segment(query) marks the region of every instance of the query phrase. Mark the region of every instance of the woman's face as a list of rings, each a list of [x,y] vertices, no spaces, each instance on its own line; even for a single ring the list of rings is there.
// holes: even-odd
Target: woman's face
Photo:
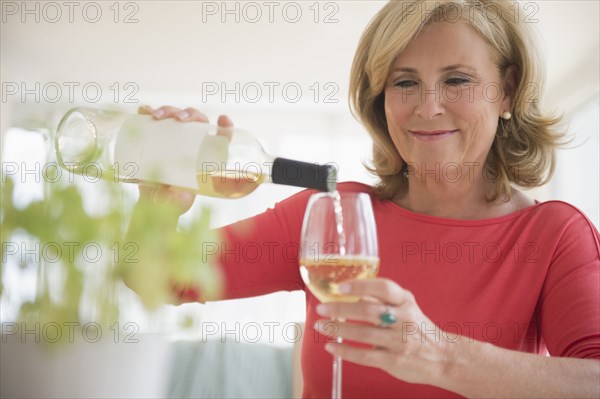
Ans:
[[[464,23],[436,23],[427,26],[398,56],[387,79],[385,89],[385,112],[391,137],[402,158],[412,166],[430,174],[442,175],[455,173],[459,167],[464,177],[473,167],[483,166],[495,135],[500,115],[506,111],[510,111],[510,98],[504,94],[505,85],[498,72],[491,48],[478,33]]]

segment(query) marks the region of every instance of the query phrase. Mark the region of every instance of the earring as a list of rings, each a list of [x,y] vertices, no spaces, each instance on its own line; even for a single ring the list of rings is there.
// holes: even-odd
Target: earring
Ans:
[[[407,179],[408,175],[408,166],[405,162],[402,166],[401,171],[402,177],[403,179]]]
[[[502,118],[505,120],[507,120],[511,119],[512,115],[510,112],[507,111],[502,114]]]

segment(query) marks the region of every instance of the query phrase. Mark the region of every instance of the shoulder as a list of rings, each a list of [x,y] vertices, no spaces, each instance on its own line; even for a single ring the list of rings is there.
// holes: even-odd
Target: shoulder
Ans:
[[[515,190],[512,200],[515,213],[531,213],[537,215],[542,215],[547,218],[545,223],[554,224],[552,223],[565,224],[577,221],[589,226],[594,230],[596,228],[593,224],[582,211],[573,205],[567,202],[558,200],[552,200],[540,202],[531,198],[519,190]]]
[[[540,237],[552,238],[556,239],[556,248],[572,252],[574,256],[582,256],[585,254],[591,258],[600,259],[600,234],[597,228],[582,211],[573,205],[563,201],[556,200],[552,200],[536,204],[531,214],[539,220],[538,224]]]
[[[530,211],[537,215],[542,214],[551,218],[546,222],[558,222],[563,223],[577,219],[588,222],[592,225],[585,214],[579,209],[573,205],[563,201],[557,200],[552,200],[541,202],[535,200],[521,191],[513,188],[513,194],[511,197],[508,214],[519,214],[526,213]]]
[[[551,200],[543,202],[538,202],[533,206],[536,212],[547,216],[552,220],[556,220],[564,223],[578,221],[590,226],[595,229],[594,225],[580,209],[573,205],[567,202],[558,200]]]
[[[527,217],[535,220],[539,228],[545,230],[546,234],[556,235],[563,234],[567,232],[580,234],[591,233],[597,237],[599,232],[596,227],[586,215],[578,208],[570,203],[558,200],[551,200],[543,202],[536,202],[536,204],[519,212]]]

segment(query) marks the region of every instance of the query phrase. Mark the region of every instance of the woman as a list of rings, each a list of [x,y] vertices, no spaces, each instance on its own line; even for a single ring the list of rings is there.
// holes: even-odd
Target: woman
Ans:
[[[378,279],[346,282],[346,293],[370,298],[361,302],[319,304],[301,282],[297,260],[277,251],[263,254],[260,263],[219,256],[225,274],[225,298],[253,296],[280,290],[304,289],[307,293],[307,330],[304,335],[302,359],[305,397],[328,397],[331,384],[330,353],[344,358],[344,397],[598,397],[600,389],[600,258],[600,235],[586,217],[574,207],[558,201],[537,203],[512,186],[533,187],[545,183],[553,173],[554,151],[562,137],[554,131],[558,119],[541,116],[531,89],[540,88],[541,76],[524,24],[515,18],[515,2],[497,1],[390,2],[376,15],[362,36],[352,69],[350,95],[356,116],[362,121],[374,140],[373,170],[382,180],[375,188],[356,183],[339,183],[339,191],[367,191],[372,197],[380,244],[380,271]],[[309,191],[304,191],[276,205],[272,210],[221,230],[226,242],[297,243]],[[163,107],[156,110],[145,108],[139,111],[156,117],[208,122],[198,110]],[[144,196],[175,197],[185,211],[192,202],[186,195],[164,187],[144,190]],[[335,323],[335,333],[348,341],[367,345],[327,343],[333,317],[352,321]],[[203,300],[193,289],[180,293],[186,300]],[[218,125],[231,126],[231,120],[221,115]]]

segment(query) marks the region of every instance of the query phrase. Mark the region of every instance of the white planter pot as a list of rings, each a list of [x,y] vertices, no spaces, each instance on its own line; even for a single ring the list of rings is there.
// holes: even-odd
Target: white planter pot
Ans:
[[[125,336],[118,336],[116,340],[113,332],[103,334],[102,338],[96,342],[88,337],[82,338],[81,332],[75,331],[73,343],[55,344],[48,344],[41,331],[31,332],[25,336],[21,330],[17,334],[0,334],[0,397],[6,398],[164,398],[169,373],[170,359],[169,343],[163,335],[140,334],[126,341]]]

